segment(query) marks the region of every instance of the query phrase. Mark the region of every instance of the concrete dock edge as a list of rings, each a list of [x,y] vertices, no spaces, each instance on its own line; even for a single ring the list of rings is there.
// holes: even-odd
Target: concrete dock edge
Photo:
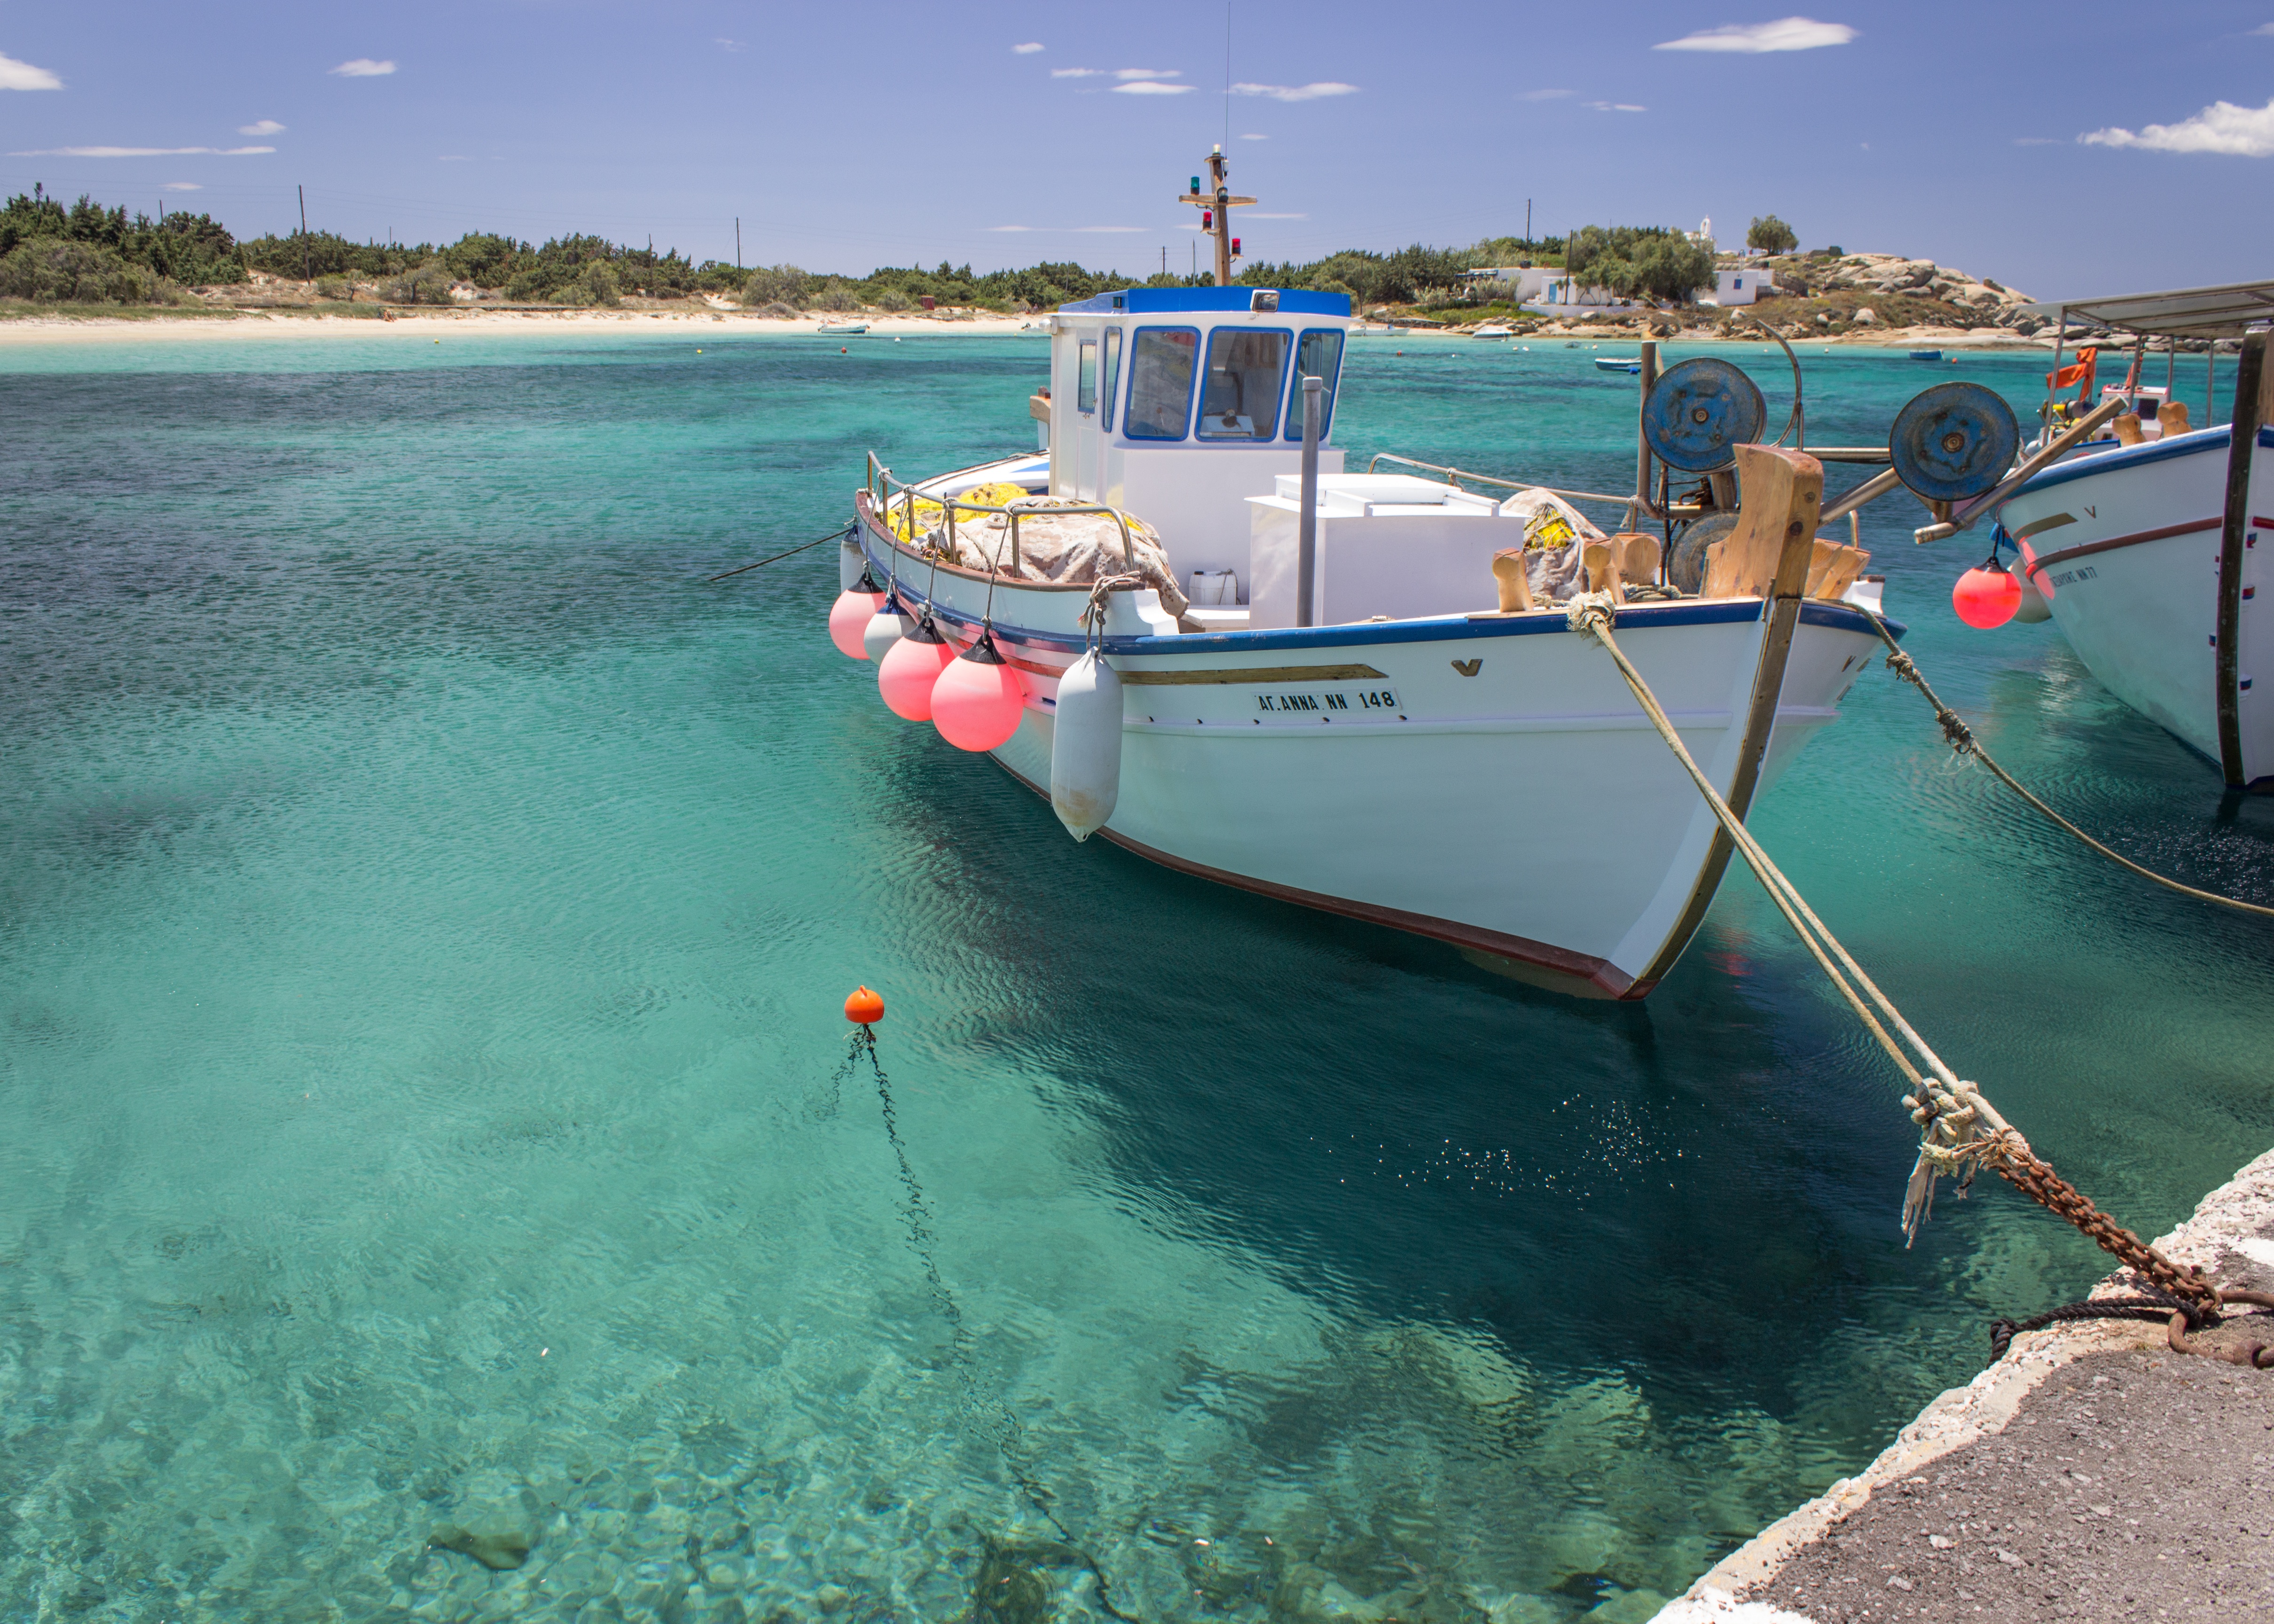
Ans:
[[[1868,1467],[1771,1524],[1716,1565],[1656,1616],[1655,1624],[1781,1624],[1803,1616],[1746,1599],[1870,1501],[1874,1493],[1941,1457],[2005,1430],[2029,1398],[2055,1372],[2089,1355],[2164,1348],[2165,1327],[2140,1320],[2110,1320],[2055,1327],[2016,1336],[2007,1355],[1963,1387],[1948,1389],[1931,1402]],[[2274,1229],[2274,1151],[2268,1151],[2204,1198],[2188,1220],[2154,1244],[2182,1265],[2199,1265],[2224,1283],[2264,1275],[2274,1262],[2274,1244],[2263,1237]],[[2127,1295],[2108,1277],[2093,1290],[2095,1296]]]

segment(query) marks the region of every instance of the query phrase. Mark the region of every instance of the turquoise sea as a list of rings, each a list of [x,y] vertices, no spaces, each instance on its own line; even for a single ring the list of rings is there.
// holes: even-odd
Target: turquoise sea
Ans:
[[[712,586],[703,576],[838,526],[872,446],[908,473],[1030,446],[1035,341],[716,338],[666,333],[0,346],[0,1620],[1638,1620],[1764,1523],[1869,1459],[1928,1397],[1982,1367],[1987,1320],[2080,1296],[2105,1259],[2000,1185],[1949,1202],[1910,1252],[1896,1224],[1912,1138],[1894,1079],[1746,878],[1732,878],[1687,959],[1645,1006],[1580,1004],[1494,978],[1437,945],[1220,889],[1063,836],[1045,806],[993,767],[892,718],[825,635],[832,547]],[[1756,813],[1767,846],[1918,1026],[2092,1197],[2151,1235],[2273,1139],[2270,929],[2146,888],[2046,831],[1947,749],[1916,694],[1875,669]],[[1907,498],[1867,509],[1866,536],[1925,671],[2022,777],[2127,851],[2195,882],[2274,900],[2274,802],[2224,800],[2212,768],[2108,697],[2048,626],[1967,632],[1947,602],[1977,540],[1914,547]],[[1346,445],[1615,488],[1631,477],[1632,385],[1572,350],[1359,340],[1337,429]],[[1806,357],[1812,440],[1859,444],[1926,383],[1974,376],[2033,406],[2042,357],[1936,366],[1856,352]],[[1509,829],[1508,861],[1611,861],[1578,824]],[[860,981],[886,996],[876,1074],[848,1066],[841,999]],[[1782,421],[1783,359],[1744,352]]]

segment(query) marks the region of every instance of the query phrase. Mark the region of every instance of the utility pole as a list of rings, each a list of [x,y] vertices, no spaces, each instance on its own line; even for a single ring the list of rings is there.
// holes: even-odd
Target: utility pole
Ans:
[[[742,267],[742,248],[739,222],[739,217],[735,217],[734,224],[737,258],[736,261],[738,273]]]
[[[1230,211],[1232,207],[1254,205],[1257,199],[1231,194],[1228,187],[1226,162],[1221,145],[1217,145],[1209,159],[1209,178],[1213,184],[1210,192],[1202,192],[1199,177],[1193,177],[1190,191],[1178,200],[1203,208],[1203,233],[1214,237],[1214,270],[1216,286],[1231,286],[1233,237],[1230,231]]]
[[[302,239],[304,251],[304,279],[312,282],[305,203],[305,184],[296,186],[298,195]]]
[[[1532,199],[1527,198],[1525,239],[1527,251],[1532,247]]]

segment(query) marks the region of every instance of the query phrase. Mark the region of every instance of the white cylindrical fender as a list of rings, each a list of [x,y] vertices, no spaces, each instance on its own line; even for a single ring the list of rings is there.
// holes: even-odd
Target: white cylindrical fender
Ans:
[[[915,629],[915,621],[898,606],[896,600],[889,598],[871,619],[862,633],[868,659],[880,663],[892,645]]]
[[[849,535],[840,544],[840,590],[851,590],[859,583],[867,569],[867,560],[856,536]]]
[[[2034,575],[2024,569],[2017,572],[2021,576],[2022,590],[2022,600],[2014,618],[2018,623],[2038,623],[2052,618],[2050,605],[2037,584]]]
[[[1053,811],[1079,842],[1108,822],[1118,801],[1124,715],[1121,680],[1096,650],[1087,650],[1059,679],[1056,701],[1050,786]]]

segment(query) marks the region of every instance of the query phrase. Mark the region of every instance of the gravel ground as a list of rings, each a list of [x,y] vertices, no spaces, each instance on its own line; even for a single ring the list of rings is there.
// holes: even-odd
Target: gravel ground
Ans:
[[[2012,1425],[1889,1485],[1748,1597],[1818,1621],[1917,1620],[2239,1620],[2274,1619],[2274,1373],[2161,1351],[2094,1354],[2062,1368],[2027,1398]],[[2234,1319],[2203,1340],[2214,1346],[2274,1339],[2274,1321]]]

